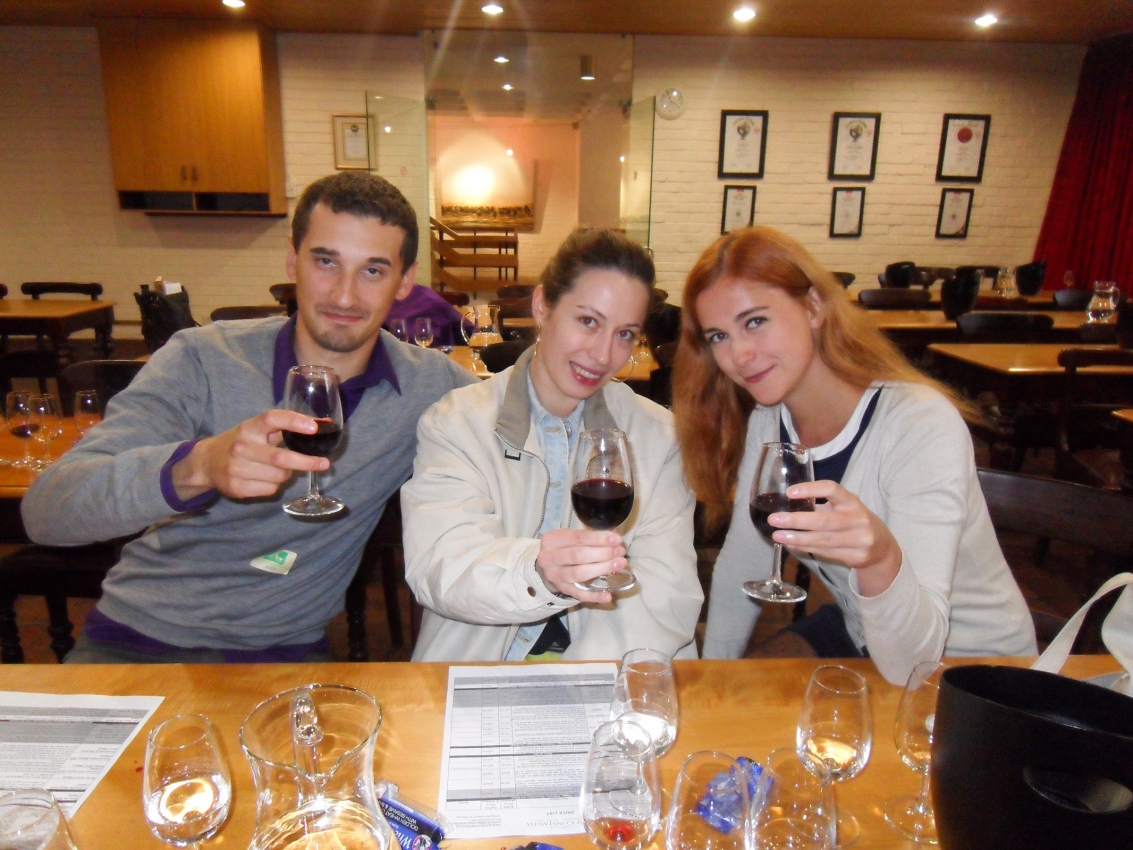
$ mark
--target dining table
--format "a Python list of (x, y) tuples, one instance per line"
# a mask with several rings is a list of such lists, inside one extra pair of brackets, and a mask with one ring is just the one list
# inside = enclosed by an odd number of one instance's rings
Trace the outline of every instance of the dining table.
[[(651, 352), (647, 349), (639, 348), (635, 350), (633, 363), (628, 365), (616, 374), (615, 380), (628, 382), (632, 384), (640, 383), (648, 383), (650, 374), (659, 367)], [(469, 346), (454, 346), (448, 354), (449, 358), (477, 377), (484, 379), (491, 377), (493, 373), (488, 370), (482, 362), (473, 363), (472, 350)]]
[[(164, 697), (162, 703), (71, 819), (71, 829), (80, 850), (157, 850), (163, 845), (149, 832), (141, 809), (142, 777), (147, 732), (157, 724), (179, 713), (202, 713), (212, 720), (228, 763), (233, 786), (232, 809), (224, 828), (200, 848), (247, 848), (254, 832), (255, 792), (249, 767), (239, 743), (239, 727), (256, 705), (282, 691), (312, 683), (346, 685), (365, 691), (380, 703), (382, 718), (374, 759), (374, 776), (398, 784), (400, 796), (435, 807), (438, 799), (448, 663), (368, 663), (229, 665), (5, 665), (0, 668), (0, 690), (55, 694), (139, 695)], [(680, 660), (673, 663), (679, 703), (678, 733), (674, 746), (658, 761), (663, 789), (670, 793), (684, 758), (695, 751), (716, 750), (761, 761), (775, 748), (795, 746), (796, 725), (811, 672), (824, 661), (814, 659)], [(858, 671), (868, 681), (873, 727), (872, 748), (867, 765), (856, 778), (836, 785), (837, 800), (851, 809), (861, 824), (861, 850), (912, 850), (918, 846), (888, 827), (881, 810), (886, 800), (898, 794), (916, 794), (920, 777), (901, 762), (894, 741), (894, 724), (902, 688), (885, 682), (868, 659), (838, 661)], [(1111, 656), (1071, 656), (1063, 672), (1079, 680), (1120, 670)], [(445, 841), (445, 850), (498, 850), (543, 837), (525, 836)], [(585, 834), (545, 838), (565, 850), (585, 850), (593, 846)], [(1028, 667), (1033, 658), (982, 658), (972, 662)], [(657, 833), (647, 848), (663, 850), (663, 836)]]
[(5, 299), (0, 299), (0, 335), (6, 337), (20, 335), (44, 336), (50, 340), (58, 355), (60, 367), (71, 362), (70, 335), (83, 329), (94, 329), (97, 345), (103, 357), (109, 357), (111, 352), (115, 302), (65, 299)]
[[(964, 338), (954, 319), (948, 319), (940, 309), (921, 310), (868, 310), (867, 314), (874, 324), (913, 359), (917, 358), (933, 343), (961, 343)], [(1080, 340), (1079, 327), (1089, 319), (1085, 311), (1033, 310), (1028, 313), (1039, 313), (1051, 316), (1054, 322), (1053, 328), (1041, 334), (1044, 342), (1073, 344)]]
[(1123, 472), (1123, 478), (1121, 486), (1122, 491), (1133, 496), (1133, 409), (1118, 409), (1112, 414), (1117, 421), (1117, 428), (1119, 436), (1119, 456)]

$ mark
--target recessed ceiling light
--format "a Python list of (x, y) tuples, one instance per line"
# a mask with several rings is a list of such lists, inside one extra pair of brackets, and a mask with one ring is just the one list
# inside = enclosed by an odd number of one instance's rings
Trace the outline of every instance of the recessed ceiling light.
[(244, 0), (222, 0), (223, 5), (227, 6), (231, 8), (241, 8), (245, 6)]
[(513, 87), (510, 83), (506, 83), (501, 87), (506, 91), (510, 91), (514, 88)]
[(740, 7), (733, 12), (734, 19), (741, 22), (746, 22), (756, 18), (756, 11), (749, 7)]
[(501, 55), (496, 57), (495, 57), (494, 61), (499, 64), (505, 64), (509, 62), (508, 57)]
[(502, 6), (494, 3), (490, 3), (483, 6), (481, 10), (485, 13), (491, 15), (499, 15), (504, 11)]
[(973, 22), (978, 26), (985, 28), (997, 23), (998, 19), (994, 14), (986, 14), (978, 18)]

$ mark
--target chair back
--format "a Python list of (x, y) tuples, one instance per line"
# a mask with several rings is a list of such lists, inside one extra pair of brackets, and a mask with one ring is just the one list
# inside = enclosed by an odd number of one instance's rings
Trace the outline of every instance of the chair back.
[(287, 309), (283, 306), (239, 306), (221, 307), (211, 311), (210, 320), (214, 322), (221, 321), (264, 318), (285, 315)]
[(103, 293), (103, 286), (99, 283), (47, 282), (26, 282), (21, 285), (21, 291), (26, 295), (30, 295), (33, 300), (39, 300), (42, 294), (77, 294), (89, 296), (92, 301), (97, 301), (99, 296)]
[(6, 297), (9, 291), (7, 285), (0, 283), (0, 299)]
[(518, 358), (523, 352), (534, 344), (534, 339), (517, 339), (492, 344), (482, 348), (481, 357), (488, 371), (495, 373), (501, 372), (514, 365)]
[(1036, 342), (1047, 338), (1054, 324), (1054, 318), (1044, 313), (1019, 312), (972, 312), (959, 316), (956, 321), (965, 342)]
[(1055, 291), (1053, 296), (1056, 309), (1072, 311), (1080, 311), (1085, 310), (1092, 297), (1092, 292), (1088, 290), (1072, 289), (1065, 289)]
[(848, 287), (855, 281), (856, 277), (854, 273), (834, 271), (830, 273), (836, 278), (837, 278), (844, 288)]
[(148, 286), (133, 294), (141, 312), (142, 331), (148, 350), (152, 353), (164, 345), (173, 334), (180, 330), (198, 326), (190, 312), (188, 295), (186, 291), (165, 295), (149, 289)]
[(884, 288), (882, 289), (867, 289), (860, 291), (858, 296), (860, 304), (867, 309), (878, 310), (909, 310), (928, 309), (931, 301), (931, 295), (927, 290), (894, 289)]
[(287, 282), (271, 285), (268, 290), (272, 296), (277, 302), (286, 307), (288, 316), (294, 315), (297, 310), (296, 283)]
[(12, 391), (12, 378), (37, 378), (41, 394), (48, 392), (47, 379), (58, 376), (58, 357), (54, 349), (35, 349), (9, 352), (0, 356), (0, 392), (5, 396)]
[(468, 293), (449, 290), (437, 292), (437, 294), (455, 308), (466, 306), (470, 303), (470, 297)]
[(665, 407), (672, 407), (672, 368), (679, 342), (675, 341), (670, 341), (657, 346), (654, 352), (654, 358), (658, 367), (650, 374), (649, 379), (648, 397), (653, 401)]
[(889, 288), (907, 289), (913, 284), (916, 265), (911, 261), (903, 261), (887, 265), (884, 273), (885, 277), (882, 286)]
[(1046, 271), (1046, 261), (1042, 260), (1020, 265), (1015, 270), (1016, 286), (1021, 295), (1028, 296), (1036, 295), (1042, 288)]
[(503, 285), (497, 289), (497, 297), (500, 299), (525, 298), (530, 298), (534, 291), (535, 287), (530, 285), (515, 284)]
[(89, 360), (71, 364), (64, 368), (58, 377), (61, 402), (65, 415), (73, 415), (74, 394), (81, 390), (94, 390), (98, 392), (100, 408), (103, 415), (110, 399), (119, 392), (125, 389), (145, 364), (138, 360)]
[(1113, 344), (1118, 342), (1118, 332), (1116, 324), (1105, 322), (1084, 322), (1079, 326), (1078, 333), (1080, 342), (1091, 344)]
[(663, 302), (657, 302), (648, 312), (644, 326), (644, 332), (651, 348), (655, 350), (668, 343), (676, 342), (679, 338), (682, 318), (682, 311), (680, 307)]

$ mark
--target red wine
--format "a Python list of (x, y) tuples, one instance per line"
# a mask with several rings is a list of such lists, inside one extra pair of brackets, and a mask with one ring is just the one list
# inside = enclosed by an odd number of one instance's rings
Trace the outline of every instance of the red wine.
[(305, 434), (288, 430), (282, 432), (285, 445), (291, 450), (306, 455), (324, 457), (328, 455), (338, 446), (342, 433), (342, 427), (330, 419), (315, 419), (319, 430), (314, 434)]
[(30, 423), (13, 426), (9, 430), (12, 435), (19, 438), (29, 438), (40, 429), (40, 424)]
[(575, 484), (571, 492), (572, 502), (575, 512), (583, 523), (592, 529), (613, 529), (627, 519), (632, 509), (634, 497), (634, 490), (630, 485), (617, 480), (596, 478), (584, 480)]
[(750, 506), (751, 518), (757, 529), (762, 535), (770, 541), (772, 533), (777, 529), (770, 526), (767, 519), (771, 513), (782, 512), (814, 511), (814, 507), (811, 499), (789, 499), (784, 494), (776, 493), (765, 493), (757, 496)]

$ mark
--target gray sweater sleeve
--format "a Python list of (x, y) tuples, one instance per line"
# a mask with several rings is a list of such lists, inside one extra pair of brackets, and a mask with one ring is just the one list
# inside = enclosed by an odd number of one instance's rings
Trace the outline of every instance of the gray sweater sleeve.
[(160, 472), (180, 443), (210, 435), (203, 431), (208, 405), (209, 384), (190, 334), (180, 333), (158, 350), (130, 385), (110, 401), (105, 420), (36, 479), (21, 503), (21, 512), (26, 531), (34, 542), (50, 545), (79, 545), (133, 534), (176, 513), (161, 495)]

